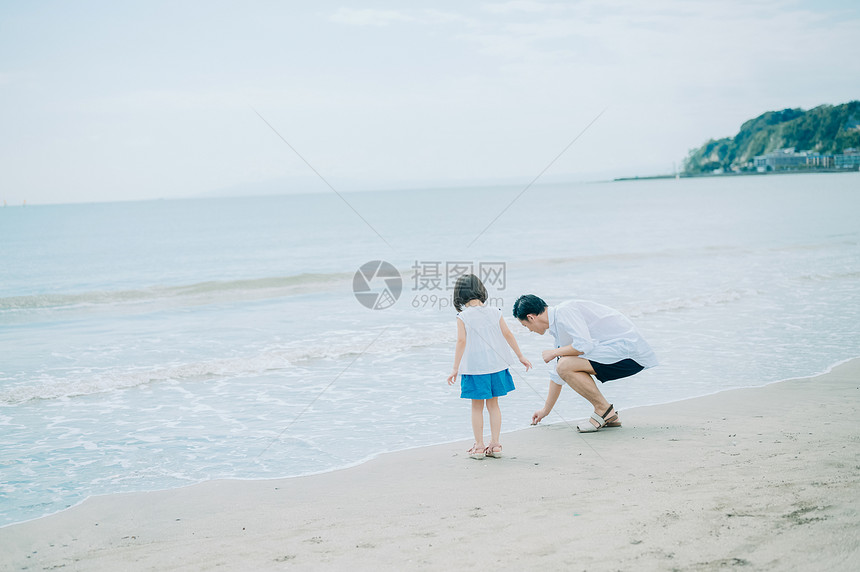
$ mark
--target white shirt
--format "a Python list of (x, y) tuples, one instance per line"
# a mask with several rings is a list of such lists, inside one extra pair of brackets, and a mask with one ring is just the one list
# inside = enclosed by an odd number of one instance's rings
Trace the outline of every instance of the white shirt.
[(500, 309), (483, 306), (471, 306), (465, 308), (456, 316), (465, 324), (466, 334), (466, 343), (464, 353), (460, 363), (459, 374), (475, 375), (499, 372), (509, 367), (509, 362), (512, 352), (501, 331), (500, 322), (502, 318), (502, 313)]
[[(634, 360), (646, 369), (658, 365), (658, 361), (653, 351), (630, 320), (618, 311), (594, 302), (578, 300), (570, 300), (548, 309), (549, 330), (555, 339), (557, 347), (571, 346), (584, 354), (580, 357), (604, 364), (612, 364), (627, 358)], [(565, 384), (555, 370), (555, 365), (551, 374), (551, 380), (560, 385)]]

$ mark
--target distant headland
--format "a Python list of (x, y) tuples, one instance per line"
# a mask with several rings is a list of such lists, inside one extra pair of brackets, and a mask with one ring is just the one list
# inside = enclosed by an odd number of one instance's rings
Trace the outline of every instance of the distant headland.
[(807, 111), (800, 109), (785, 109), (781, 111), (770, 111), (745, 122), (734, 137), (710, 140), (700, 147), (690, 151), (680, 172), (652, 177), (628, 177), (615, 180), (635, 180), (661, 178), (812, 172), (847, 172), (860, 170), (860, 100), (839, 105), (823, 105)]

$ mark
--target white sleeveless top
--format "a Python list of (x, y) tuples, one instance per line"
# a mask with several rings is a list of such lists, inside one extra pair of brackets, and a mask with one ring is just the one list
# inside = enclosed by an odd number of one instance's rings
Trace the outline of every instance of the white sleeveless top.
[(464, 323), (466, 331), (466, 345), (459, 369), (459, 374), (476, 375), (494, 373), (509, 368), (512, 352), (503, 335), (499, 324), (502, 314), (501, 309), (482, 306), (465, 307), (456, 317)]

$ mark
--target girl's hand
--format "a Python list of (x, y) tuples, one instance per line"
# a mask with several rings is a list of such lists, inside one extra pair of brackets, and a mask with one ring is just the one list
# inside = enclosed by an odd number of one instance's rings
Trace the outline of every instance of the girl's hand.
[(545, 363), (549, 362), (557, 357), (557, 349), (554, 349), (550, 350), (544, 350), (542, 353), (542, 357)]
[(519, 359), (520, 363), (525, 366), (526, 370), (527, 371), (533, 367), (531, 363), (528, 359), (523, 356), (520, 356)]
[(447, 381), (448, 385), (452, 385), (455, 383), (458, 372), (455, 370), (447, 379)]

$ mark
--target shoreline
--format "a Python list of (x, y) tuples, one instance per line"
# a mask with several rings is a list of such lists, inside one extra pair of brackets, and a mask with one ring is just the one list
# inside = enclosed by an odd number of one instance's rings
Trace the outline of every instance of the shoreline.
[(833, 168), (831, 169), (816, 169), (794, 170), (767, 171), (763, 172), (754, 171), (722, 173), (674, 174), (669, 174), (646, 176), (639, 176), (614, 178), (611, 182), (623, 182), (649, 180), (676, 179), (687, 179), (708, 178), (731, 177), (756, 176), (775, 175), (816, 174), (851, 173), (857, 173), (859, 169)]
[(505, 458), (474, 461), (465, 456), (466, 441), (389, 452), (350, 468), (285, 479), (212, 481), (172, 490), (92, 497), (59, 513), (0, 528), (0, 548), (10, 569), (61, 567), (92, 570), (208, 570), (220, 567), (231, 569), (428, 569), (490, 566), (511, 569), (547, 567), (573, 569), (715, 570), (738, 565), (753, 570), (804, 570), (816, 566), (848, 571), (860, 556), (860, 432), (855, 421), (860, 405), (860, 358), (836, 363), (827, 373), (621, 411), (624, 427), (581, 436), (562, 422), (504, 433)]
[[(0, 530), (52, 517), (77, 507), (91, 499), (131, 494), (163, 493), (191, 488), (211, 482), (221, 481), (230, 482), (261, 482), (306, 478), (355, 468), (387, 455), (393, 455), (425, 448), (442, 446), (463, 442), (463, 439), (456, 438), (448, 440), (411, 446), (406, 448), (374, 453), (344, 465), (312, 472), (281, 476), (269, 477), (237, 477), (206, 479), (173, 487), (145, 489), (91, 495), (61, 509), (42, 515), (0, 525)], [(852, 361), (860, 361), (860, 356), (840, 360), (820, 371), (803, 377), (779, 379), (752, 386), (725, 388), (693, 397), (685, 397), (674, 400), (644, 405), (635, 405), (624, 409), (629, 411), (643, 408), (670, 405), (694, 399), (705, 398), (728, 392), (760, 388), (795, 380), (809, 379), (829, 374), (836, 368)], [(530, 426), (501, 431), (501, 435), (531, 430)], [(545, 420), (540, 426), (558, 425), (567, 428), (565, 421), (555, 421), (547, 424)], [(576, 425), (571, 421), (571, 425)]]

